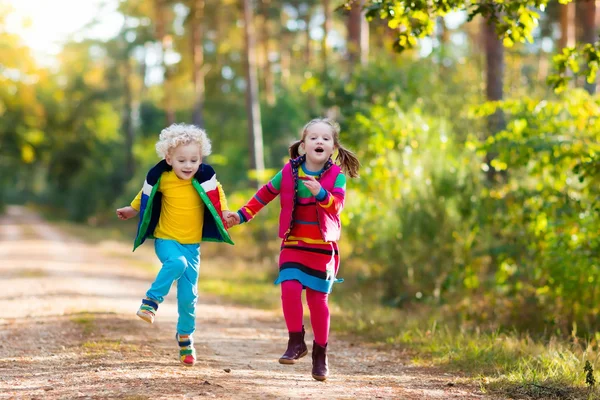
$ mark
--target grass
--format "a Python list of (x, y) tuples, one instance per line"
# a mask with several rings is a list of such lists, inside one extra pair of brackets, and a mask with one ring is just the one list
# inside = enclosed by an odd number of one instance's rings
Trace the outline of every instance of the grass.
[(82, 344), (82, 348), (87, 356), (97, 357), (105, 355), (111, 352), (116, 352), (123, 353), (139, 351), (139, 347), (135, 345), (128, 344), (124, 344), (119, 340), (99, 340), (95, 341), (87, 341)]
[(77, 314), (71, 317), (71, 321), (79, 325), (82, 329), (84, 334), (88, 335), (93, 332), (95, 325), (95, 317), (93, 314), (81, 313), (82, 314)]
[(344, 311), (333, 315), (332, 326), (339, 332), (352, 334), (387, 347), (401, 348), (407, 350), (415, 364), (425, 366), (435, 366), (465, 377), (478, 384), (484, 392), (499, 394), (512, 398), (533, 399), (600, 399), (600, 392), (597, 388), (586, 385), (586, 374), (583, 370), (587, 360), (594, 369), (599, 367), (600, 350), (595, 342), (582, 342), (575, 338), (564, 338), (538, 339), (516, 332), (485, 331), (465, 328), (452, 323), (445, 323), (442, 315), (434, 315), (435, 310), (422, 310), (410, 312), (386, 308), (363, 298), (346, 299)]
[(280, 306), (280, 288), (273, 284), (274, 277), (263, 269), (248, 266), (244, 262), (221, 259), (211, 259), (207, 261), (202, 261), (199, 282), (199, 292), (218, 296), (232, 303), (258, 308), (274, 310)]
[[(488, 331), (469, 328), (451, 321), (451, 315), (443, 316), (438, 309), (402, 310), (382, 306), (378, 301), (376, 288), (352, 287), (353, 277), (346, 276), (346, 283), (336, 287), (330, 301), (332, 316), (332, 329), (340, 335), (349, 335), (360, 340), (377, 344), (384, 349), (399, 348), (410, 354), (415, 365), (435, 366), (464, 377), (476, 384), (485, 392), (517, 399), (600, 399), (600, 392), (595, 386), (587, 385), (584, 366), (587, 360), (594, 370), (600, 367), (598, 341), (582, 342), (575, 337), (534, 338), (526, 334), (510, 331)], [(256, 258), (256, 248), (238, 239), (235, 247), (203, 244), (199, 291), (216, 295), (232, 303), (277, 311), (280, 306), (280, 288), (273, 284), (276, 265), (273, 259), (262, 263), (248, 260), (248, 254)], [(122, 230), (115, 234), (115, 227), (93, 228), (60, 223), (60, 228), (92, 243), (110, 237), (131, 239), (131, 233), (124, 234)], [(88, 352), (122, 351), (120, 342), (101, 342), (86, 342), (84, 346)], [(86, 317), (82, 316), (78, 322), (87, 327)]]

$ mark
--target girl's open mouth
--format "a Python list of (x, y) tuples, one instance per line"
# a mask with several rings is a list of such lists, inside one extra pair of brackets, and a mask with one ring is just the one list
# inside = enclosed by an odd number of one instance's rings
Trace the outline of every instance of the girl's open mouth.
[(314, 150), (318, 153), (323, 153), (324, 151), (324, 149), (319, 147)]

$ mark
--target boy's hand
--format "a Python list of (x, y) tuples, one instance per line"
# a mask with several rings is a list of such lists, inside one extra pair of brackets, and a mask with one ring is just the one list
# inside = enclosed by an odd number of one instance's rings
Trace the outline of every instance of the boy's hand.
[(116, 213), (119, 219), (124, 220), (126, 220), (136, 216), (139, 212), (133, 208), (134, 207), (128, 206), (126, 207), (120, 208), (116, 210)]
[(228, 228), (240, 224), (240, 218), (237, 212), (224, 211), (223, 214), (224, 218), (226, 219), (227, 225)]
[(321, 185), (314, 177), (310, 176), (307, 177), (302, 179), (302, 183), (307, 187), (313, 196), (317, 196), (321, 189)]

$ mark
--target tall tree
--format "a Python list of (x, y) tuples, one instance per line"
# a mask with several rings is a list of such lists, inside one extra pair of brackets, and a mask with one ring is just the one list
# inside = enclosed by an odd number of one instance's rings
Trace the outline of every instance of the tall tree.
[[(504, 47), (496, 32), (496, 24), (494, 20), (490, 19), (483, 19), (481, 27), (485, 49), (486, 65), (486, 97), (488, 101), (499, 101), (503, 99), (504, 74), (505, 67)], [(502, 113), (499, 109), (497, 112), (489, 117), (488, 124), (489, 134), (493, 135), (504, 127), (504, 118)], [(491, 164), (495, 154), (488, 153), (486, 160), (488, 167), (487, 175), (489, 180), (493, 179), (495, 175), (495, 171)]]
[(127, 54), (123, 64), (124, 74), (124, 103), (122, 119), (122, 125), (125, 136), (125, 180), (131, 179), (135, 171), (135, 161), (133, 151), (133, 147), (135, 136), (134, 109), (136, 109), (136, 105), (134, 102), (134, 87), (133, 82), (135, 78), (134, 75), (133, 61)]
[(191, 21), (192, 25), (192, 38), (191, 42), (193, 59), (192, 72), (192, 77), (194, 86), (195, 98), (193, 113), (193, 123), (203, 129), (205, 124), (203, 114), (205, 99), (205, 83), (206, 67), (204, 63), (204, 48), (203, 44), (204, 34), (204, 10), (205, 4), (204, 0), (194, 0), (191, 9), (192, 17)]
[(330, 0), (322, 0), (323, 12), (324, 17), (323, 26), (323, 34), (321, 48), (321, 52), (323, 69), (326, 70), (328, 66), (328, 58), (329, 54), (327, 42), (328, 37), (331, 30), (331, 26), (332, 22), (331, 17), (331, 13)]
[(175, 116), (174, 107), (172, 99), (173, 94), (171, 78), (172, 74), (166, 60), (167, 51), (172, 47), (172, 38), (167, 34), (166, 27), (166, 6), (167, 0), (154, 0), (155, 12), (155, 32), (157, 41), (160, 43), (161, 47), (161, 65), (164, 71), (163, 96), (163, 105), (168, 125), (175, 123)]
[[(580, 3), (579, 6), (579, 10), (583, 12), (581, 17), (582, 27), (582, 42), (593, 44), (598, 38), (596, 18), (597, 9), (596, 0), (587, 0)], [(590, 83), (586, 81), (585, 88), (589, 93), (594, 94), (596, 91), (596, 80)]]
[(571, 47), (575, 45), (576, 38), (575, 33), (575, 19), (576, 15), (575, 10), (575, 3), (570, 3), (566, 4), (561, 4), (560, 9), (560, 28), (561, 34), (559, 42), (560, 49), (568, 46)]
[(350, 5), (350, 9), (347, 22), (348, 38), (348, 58), (351, 65), (355, 65), (358, 62), (365, 66), (368, 60), (369, 42), (369, 32), (368, 23), (364, 16), (363, 10), (364, 0), (354, 0)]
[(305, 33), (305, 63), (308, 67), (311, 62), (311, 35), (310, 37), (311, 30), (311, 25), (310, 27), (312, 16), (312, 9), (309, 5), (306, 9), (304, 16), (305, 28), (304, 35)]
[[(253, 8), (251, 0), (243, 0), (246, 62), (246, 103), (248, 126), (249, 147), (250, 159), (250, 169), (256, 173), (258, 177), (262, 176), (264, 169), (264, 157), (262, 131), (257, 72), (255, 34), (253, 16)], [(258, 187), (260, 183), (260, 179), (251, 179), (254, 185)]]
[(271, 41), (270, 18), (270, 0), (260, 0), (262, 18), (260, 40), (263, 58), (261, 68), (263, 74), (266, 102), (272, 107), (276, 102), (274, 83), (273, 66), (270, 57), (271, 49), (270, 45)]

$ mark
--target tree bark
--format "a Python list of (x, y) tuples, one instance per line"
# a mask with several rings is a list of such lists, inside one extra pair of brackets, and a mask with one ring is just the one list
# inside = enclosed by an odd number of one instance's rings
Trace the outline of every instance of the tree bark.
[(327, 70), (328, 66), (328, 51), (327, 40), (329, 33), (331, 30), (331, 17), (330, 0), (322, 0), (324, 16), (323, 31), (323, 35), (321, 47), (321, 51), (323, 70)]
[(307, 11), (307, 13), (304, 18), (305, 22), (305, 43), (306, 41), (305, 48), (305, 64), (307, 67), (310, 65), (311, 59), (311, 46), (310, 27), (311, 15), (312, 15), (310, 7)]
[[(496, 26), (492, 21), (482, 20), (482, 30), (486, 59), (486, 99), (489, 101), (499, 101), (503, 99), (504, 74), (505, 66), (505, 57), (503, 44), (496, 32)], [(503, 129), (505, 125), (504, 116), (501, 111), (498, 111), (489, 117), (488, 122), (489, 135), (494, 135), (499, 131)], [(495, 176), (495, 171), (490, 162), (495, 158), (494, 154), (488, 153), (486, 157), (486, 162), (488, 165), (487, 177), (491, 182)]]
[(352, 3), (348, 19), (348, 59), (352, 67), (358, 62), (362, 65), (366, 65), (368, 60), (368, 50), (369, 34), (368, 23), (366, 20), (362, 9), (364, 4), (364, 0), (355, 0)]
[(155, 13), (156, 37), (161, 45), (161, 64), (164, 70), (163, 95), (163, 107), (166, 114), (167, 124), (170, 125), (175, 122), (175, 114), (172, 101), (171, 73), (168, 66), (165, 61), (166, 50), (170, 47), (170, 37), (166, 34), (165, 23), (165, 0), (155, 0)]
[(572, 2), (565, 5), (560, 5), (560, 24), (561, 36), (559, 41), (559, 45), (561, 50), (566, 47), (574, 46), (576, 41), (575, 20), (576, 15), (575, 12), (575, 4), (576, 3)]
[(135, 128), (133, 119), (134, 101), (132, 80), (134, 79), (133, 74), (133, 70), (130, 58), (126, 56), (124, 67), (125, 83), (124, 87), (125, 91), (124, 96), (124, 104), (122, 120), (123, 129), (125, 133), (125, 181), (127, 181), (135, 174), (135, 164), (133, 152), (133, 147), (135, 135)]
[(290, 41), (288, 32), (286, 30), (286, 21), (284, 17), (285, 14), (282, 9), (280, 13), (280, 26), (281, 28), (279, 44), (279, 51), (281, 59), (280, 65), (281, 65), (281, 86), (287, 86), (289, 82), (291, 74), (290, 70), (291, 68), (291, 51), (289, 44)]
[[(593, 43), (597, 41), (598, 37), (596, 21), (596, 17), (597, 9), (595, 0), (588, 0), (583, 2), (579, 5), (582, 12), (582, 16), (581, 20), (582, 24), (582, 41), (585, 43)], [(596, 91), (596, 84), (595, 82), (591, 84), (586, 81), (585, 88), (590, 94), (594, 94)]]
[(274, 86), (274, 80), (272, 63), (269, 57), (270, 53), (270, 43), (271, 39), (269, 25), (269, 0), (262, 0), (261, 5), (263, 17), (262, 25), (262, 33), (260, 37), (261, 46), (263, 51), (264, 59), (263, 68), (265, 95), (268, 106), (273, 106), (276, 104), (276, 100)]
[[(261, 119), (256, 60), (256, 55), (252, 5), (250, 0), (243, 0), (244, 11), (246, 50), (246, 103), (248, 123), (250, 165), (250, 169), (255, 172), (260, 177), (264, 171), (264, 161)], [(251, 178), (251, 182), (257, 187), (259, 187), (260, 180)]]
[(195, 97), (195, 101), (193, 111), (193, 124), (201, 128), (205, 128), (204, 114), (205, 92), (205, 77), (206, 71), (204, 63), (204, 58), (203, 43), (204, 37), (203, 33), (204, 15), (204, 9), (205, 5), (204, 0), (194, 0), (192, 11), (192, 50), (193, 58), (192, 77), (194, 85)]

